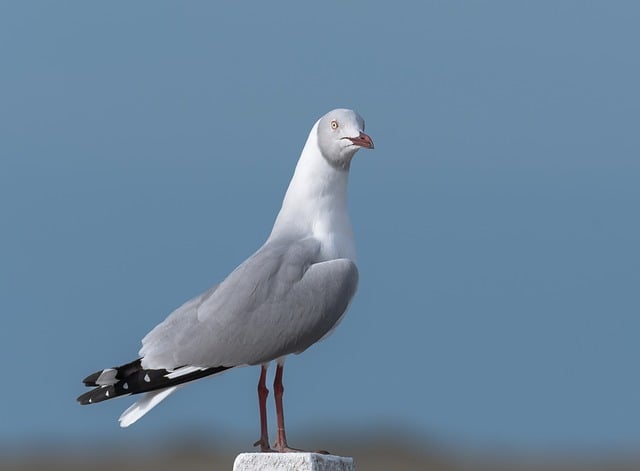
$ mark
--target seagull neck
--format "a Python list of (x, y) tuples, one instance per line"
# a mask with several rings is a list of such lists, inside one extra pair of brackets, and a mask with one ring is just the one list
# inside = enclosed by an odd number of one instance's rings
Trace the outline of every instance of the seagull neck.
[[(352, 237), (351, 228), (347, 208), (347, 199), (348, 169), (339, 169), (330, 165), (322, 154), (318, 146), (316, 128), (314, 127), (303, 150), (284, 198), (282, 207), (277, 217), (270, 239), (280, 236), (287, 236), (293, 233), (304, 236), (315, 236), (323, 240), (327, 236), (333, 239), (340, 234), (350, 241)], [(341, 256), (346, 256), (351, 254), (337, 254)]]

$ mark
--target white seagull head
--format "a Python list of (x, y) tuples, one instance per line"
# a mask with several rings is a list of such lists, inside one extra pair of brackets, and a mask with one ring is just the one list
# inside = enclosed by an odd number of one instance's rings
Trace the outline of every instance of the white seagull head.
[(374, 147), (373, 141), (368, 135), (364, 133), (365, 125), (364, 119), (357, 113), (348, 109), (335, 109), (326, 114), (317, 123), (318, 143), (321, 152), (324, 158), (334, 167), (342, 169), (348, 169), (352, 158), (357, 151), (362, 147), (370, 149)]

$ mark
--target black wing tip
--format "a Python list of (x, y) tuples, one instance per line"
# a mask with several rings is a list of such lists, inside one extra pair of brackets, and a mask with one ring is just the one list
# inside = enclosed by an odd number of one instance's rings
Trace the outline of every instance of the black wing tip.
[(127, 394), (119, 393), (117, 392), (114, 386), (99, 386), (77, 397), (76, 401), (83, 405), (87, 405), (97, 403)]
[(85, 386), (89, 387), (94, 386), (98, 386), (96, 382), (96, 381), (104, 370), (100, 370), (100, 371), (94, 373), (88, 376), (82, 380)]
[(94, 402), (92, 399), (92, 395), (94, 394), (94, 390), (85, 393), (77, 397), (76, 400), (79, 404), (84, 405), (92, 404)]
[(114, 384), (98, 384), (96, 380), (107, 370), (101, 370), (86, 377), (83, 381), (84, 385), (95, 388), (77, 397), (76, 401), (83, 405), (88, 405), (126, 395), (137, 394), (164, 388), (196, 380), (206, 376), (217, 374), (231, 368), (222, 366), (199, 370), (172, 378), (167, 377), (168, 371), (163, 369), (149, 370), (142, 368), (140, 358), (130, 363), (111, 369), (116, 371)]
[(100, 376), (104, 373), (109, 370), (113, 370), (116, 372), (115, 377), (116, 380), (120, 380), (133, 373), (141, 369), (141, 357), (131, 362), (117, 367), (106, 368), (91, 374), (82, 380), (85, 386), (90, 387), (102, 386), (96, 382)]

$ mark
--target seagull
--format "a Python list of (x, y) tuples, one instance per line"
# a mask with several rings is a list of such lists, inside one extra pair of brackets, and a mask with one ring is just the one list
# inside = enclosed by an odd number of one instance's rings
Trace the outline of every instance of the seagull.
[[(133, 394), (143, 394), (140, 399), (122, 413), (119, 419), (120, 427), (129, 427), (168, 396), (187, 383), (240, 366), (261, 365), (258, 386), (258, 398), (260, 418), (260, 438), (255, 444), (263, 452), (284, 452), (297, 451), (287, 445), (282, 398), (284, 389), (282, 379), (285, 358), (291, 354), (298, 354), (331, 334), (345, 314), (357, 289), (358, 275), (355, 246), (347, 208), (347, 187), (351, 160), (360, 148), (374, 149), (373, 141), (365, 132), (365, 123), (360, 115), (349, 109), (335, 109), (320, 118), (312, 128), (302, 151), (271, 233), (264, 244), (217, 285), (180, 306), (145, 336), (137, 359), (121, 366), (103, 369), (84, 378), (84, 385), (93, 388), (76, 399), (84, 405)], [(271, 361), (277, 362), (273, 386), (277, 420), (277, 438), (272, 449), (268, 439), (266, 403), (269, 392), (266, 386), (267, 371)]]

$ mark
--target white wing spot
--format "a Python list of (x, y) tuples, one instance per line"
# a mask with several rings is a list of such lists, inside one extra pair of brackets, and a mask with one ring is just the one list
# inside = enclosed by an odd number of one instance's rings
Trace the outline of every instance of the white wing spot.
[(150, 378), (148, 374), (146, 374), (144, 378), (145, 383), (146, 382), (150, 382)]
[(110, 396), (110, 394), (108, 390), (105, 392), (105, 396), (108, 397)]
[(129, 387), (127, 382), (123, 383), (123, 389), (128, 390)]

